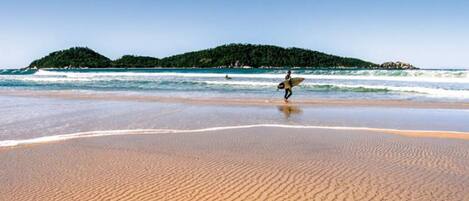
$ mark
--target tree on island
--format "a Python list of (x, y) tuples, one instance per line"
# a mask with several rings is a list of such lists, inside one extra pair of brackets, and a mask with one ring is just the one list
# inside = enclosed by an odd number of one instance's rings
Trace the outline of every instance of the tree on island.
[(124, 56), (114, 61), (112, 61), (112, 66), (115, 67), (155, 67), (159, 66), (159, 64), (160, 60), (157, 58), (144, 56), (124, 55)]
[(375, 64), (358, 59), (341, 57), (327, 54), (315, 51), (297, 48), (285, 48), (268, 45), (234, 44), (224, 45), (215, 48), (186, 53), (161, 59), (160, 66), (171, 67), (216, 67), (220, 66), (227, 67), (239, 67), (243, 66), (258, 67), (344, 67), (365, 67), (378, 66)]
[(47, 68), (52, 68), (75, 67), (111, 67), (111, 60), (108, 58), (86, 47), (74, 47), (69, 49), (54, 52), (40, 59), (33, 61), (30, 65), (30, 67)]
[(205, 68), (212, 67), (242, 67), (246, 66), (253, 67), (299, 67), (322, 68), (344, 68), (348, 69), (353, 68), (380, 69), (406, 69), (408, 66), (382, 66), (369, 62), (354, 58), (343, 57), (327, 54), (321, 52), (297, 48), (284, 48), (275, 46), (267, 45), (235, 44), (228, 44), (209, 49), (185, 53), (160, 59), (153, 57), (126, 55), (116, 60), (112, 61), (108, 58), (86, 47), (76, 47), (51, 53), (47, 56), (32, 62), (29, 67), (46, 68), (81, 67), (103, 68), (110, 67), (197, 67)]

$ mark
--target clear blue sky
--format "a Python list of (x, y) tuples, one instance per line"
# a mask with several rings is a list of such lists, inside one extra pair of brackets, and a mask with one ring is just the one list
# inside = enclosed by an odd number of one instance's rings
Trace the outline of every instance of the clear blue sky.
[(227, 43), (246, 43), (279, 45), (285, 47), (300, 47), (343, 56), (355, 57), (378, 63), (394, 60), (402, 60), (424, 68), (458, 68), (469, 67), (469, 1), (455, 0), (331, 0), (289, 1), (272, 0), (268, 1), (204, 1), (200, 0), (182, 1), (135, 0), (131, 1), (109, 0), (83, 0), (79, 1), (55, 0), (28, 1), (20, 0), (0, 0), (0, 68), (14, 68), (26, 66), (34, 59), (41, 57), (50, 52), (75, 46), (87, 46), (113, 59), (117, 58), (125, 54), (132, 54), (161, 57), (193, 50), (203, 49)]

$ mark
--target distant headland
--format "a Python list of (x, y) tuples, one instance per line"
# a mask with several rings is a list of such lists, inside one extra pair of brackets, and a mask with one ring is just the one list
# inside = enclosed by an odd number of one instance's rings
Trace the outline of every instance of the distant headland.
[(359, 59), (354, 58), (342, 57), (311, 50), (298, 48), (284, 48), (276, 46), (268, 45), (236, 44), (230, 44), (208, 49), (180, 54), (159, 59), (157, 58), (145, 56), (125, 55), (118, 59), (112, 60), (86, 47), (74, 47), (69, 49), (53, 52), (46, 56), (31, 63), (28, 68), (81, 68), (85, 67), (92, 68), (136, 68), (143, 67), (147, 68), (156, 67), (196, 67), (203, 68), (224, 67), (241, 68), (245, 67), (262, 68), (285, 67), (297, 67), (345, 69), (355, 68), (372, 69), (418, 69), (411, 65), (400, 62), (387, 62), (383, 64), (377, 64)]

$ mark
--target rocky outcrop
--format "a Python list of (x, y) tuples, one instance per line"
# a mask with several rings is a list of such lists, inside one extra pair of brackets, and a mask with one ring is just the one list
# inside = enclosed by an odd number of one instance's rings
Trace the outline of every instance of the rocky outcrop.
[(411, 64), (398, 61), (396, 62), (386, 62), (380, 65), (381, 68), (388, 69), (419, 69), (417, 68)]

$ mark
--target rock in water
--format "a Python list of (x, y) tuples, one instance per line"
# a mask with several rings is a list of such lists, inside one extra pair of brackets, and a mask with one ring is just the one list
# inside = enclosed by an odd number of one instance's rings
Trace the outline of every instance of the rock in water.
[(386, 62), (380, 65), (381, 68), (390, 69), (419, 69), (417, 68), (411, 64), (398, 61), (396, 62)]

